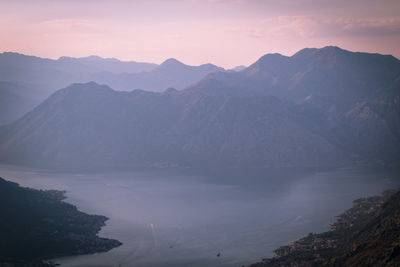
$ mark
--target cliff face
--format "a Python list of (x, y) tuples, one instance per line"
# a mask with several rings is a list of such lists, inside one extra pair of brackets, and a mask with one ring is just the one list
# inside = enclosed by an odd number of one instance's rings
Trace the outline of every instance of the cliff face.
[(99, 238), (97, 234), (107, 219), (105, 216), (89, 215), (79, 211), (73, 206), (62, 201), (64, 198), (64, 192), (57, 191), (53, 190), (49, 191), (41, 191), (20, 187), (18, 184), (6, 181), (0, 178), (0, 211), (1, 215), (0, 224), (0, 263), (9, 262), (7, 263), (21, 264), (34, 263), (40, 266), (41, 260), (55, 257), (79, 254), (85, 254), (99, 252), (104, 252), (122, 244), (119, 241), (105, 238)]
[(400, 266), (400, 191), (394, 192), (387, 192), (382, 196), (356, 200), (353, 207), (337, 217), (337, 222), (331, 225), (331, 230), (327, 232), (318, 234), (310, 234), (306, 237), (299, 240), (290, 245), (281, 247), (275, 251), (276, 257), (269, 259), (264, 259), (262, 262), (251, 265), (252, 267), (273, 266), (375, 266)]

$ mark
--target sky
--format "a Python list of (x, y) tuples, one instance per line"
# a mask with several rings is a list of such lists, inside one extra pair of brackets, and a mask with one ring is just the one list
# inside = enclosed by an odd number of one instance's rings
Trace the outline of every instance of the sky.
[(210, 62), (228, 69), (240, 65), (249, 65), (266, 53), (279, 53), (290, 56), (302, 48), (334, 45), (348, 50), (389, 54), (400, 58), (400, 0), (147, 0), (143, 1), (125, 0), (0, 0), (0, 52), (9, 51), (55, 59), (61, 56), (82, 57), (92, 55), (117, 58), (121, 60), (160, 63), (169, 58), (175, 58), (189, 65), (198, 65)]

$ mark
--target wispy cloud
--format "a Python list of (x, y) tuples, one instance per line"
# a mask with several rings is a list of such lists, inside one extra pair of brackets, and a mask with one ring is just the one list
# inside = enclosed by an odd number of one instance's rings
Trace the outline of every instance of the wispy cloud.
[(35, 0), (0, 0), (0, 51), (14, 51), (51, 57), (58, 57), (63, 55), (80, 56), (95, 54), (106, 57), (117, 57), (121, 59), (160, 62), (169, 57), (176, 57), (190, 64), (195, 65), (211, 62), (227, 67), (243, 64), (247, 65), (264, 54), (270, 52), (278, 52), (289, 55), (304, 47), (320, 47), (326, 45), (338, 45), (348, 49), (355, 49), (400, 55), (400, 29), (399, 0), (221, 0), (151, 0), (145, 1), (109, 0)]
[(356, 37), (361, 36), (371, 36), (400, 35), (400, 17), (380, 18), (348, 18), (344, 17), (334, 18), (321, 18), (309, 16), (279, 16), (275, 18), (269, 18), (264, 20), (265, 28), (264, 34), (271, 34), (279, 36), (285, 35), (304, 38), (323, 37), (347, 37), (352, 36)]

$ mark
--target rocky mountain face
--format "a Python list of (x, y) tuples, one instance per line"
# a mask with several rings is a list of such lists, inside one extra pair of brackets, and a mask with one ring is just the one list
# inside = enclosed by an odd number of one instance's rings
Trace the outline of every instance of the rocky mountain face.
[[(172, 88), (159, 93), (136, 90), (129, 92), (118, 92), (95, 83), (77, 84), (58, 91), (28, 114), (11, 124), (0, 128), (0, 161), (52, 167), (83, 167), (87, 168), (106, 167), (164, 166), (275, 167), (299, 166), (304, 167), (338, 166), (355, 162), (373, 164), (398, 164), (400, 147), (399, 96), (400, 61), (390, 56), (349, 52), (336, 47), (326, 47), (321, 49), (305, 49), (290, 57), (285, 57), (278, 54), (266, 55), (249, 67), (239, 72), (214, 72), (185, 90), (179, 91)], [(178, 61), (169, 60), (151, 72), (162, 72), (162, 68), (173, 69), (170, 65), (185, 69)]]

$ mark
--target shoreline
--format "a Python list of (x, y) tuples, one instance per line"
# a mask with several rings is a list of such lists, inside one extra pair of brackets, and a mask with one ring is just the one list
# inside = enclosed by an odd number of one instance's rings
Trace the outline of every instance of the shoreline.
[(0, 206), (5, 219), (2, 220), (1, 234), (4, 242), (0, 242), (0, 262), (17, 265), (31, 262), (34, 266), (41, 263), (45, 266), (55, 266), (54, 259), (66, 256), (73, 256), (105, 252), (123, 244), (118, 240), (99, 237), (98, 234), (109, 218), (101, 215), (92, 215), (79, 211), (77, 207), (64, 201), (66, 198), (65, 191), (55, 190), (38, 190), (21, 186), (17, 183), (0, 178)]

